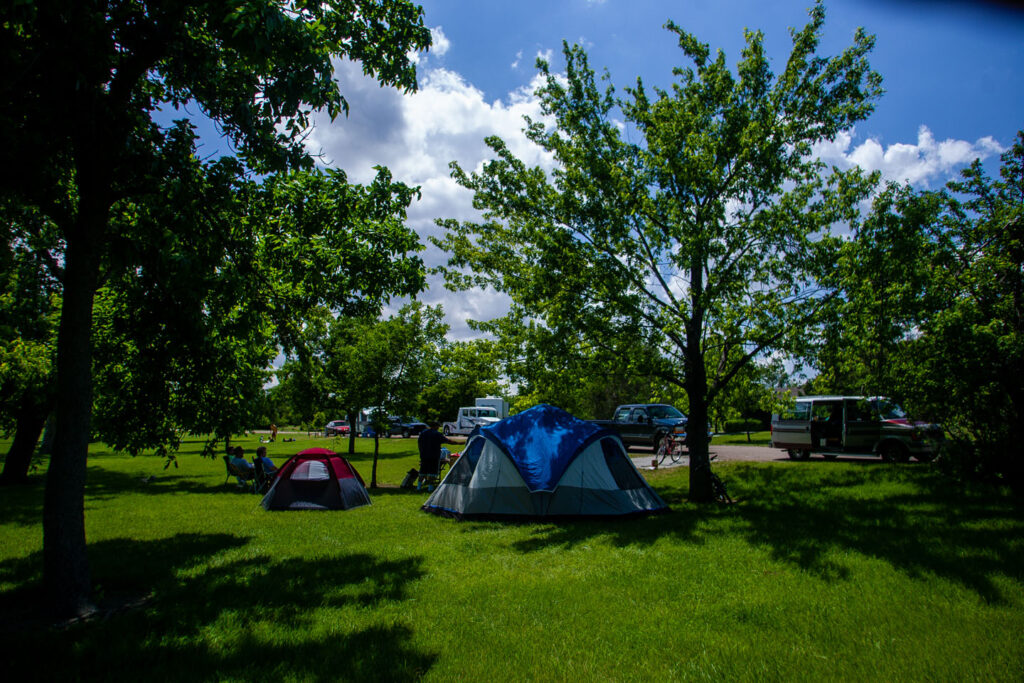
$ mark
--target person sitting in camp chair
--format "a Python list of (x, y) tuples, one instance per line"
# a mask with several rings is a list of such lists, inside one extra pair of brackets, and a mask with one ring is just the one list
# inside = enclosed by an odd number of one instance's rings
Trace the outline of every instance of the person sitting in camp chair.
[(267, 450), (265, 446), (259, 446), (253, 460), (253, 464), (255, 473), (255, 482), (254, 486), (257, 492), (264, 493), (269, 490), (278, 469), (267, 455)]
[(441, 458), (441, 444), (446, 443), (454, 443), (438, 431), (438, 422), (431, 422), (428, 429), (423, 431), (418, 438), (418, 445), (420, 457), (419, 475), (417, 489), (421, 489), (425, 484), (430, 491), (439, 481)]
[(227, 460), (229, 472), (235, 476), (240, 486), (248, 486), (248, 482), (252, 482), (255, 488), (255, 470), (254, 465), (244, 458), (244, 450), (240, 445), (234, 449), (232, 458)]

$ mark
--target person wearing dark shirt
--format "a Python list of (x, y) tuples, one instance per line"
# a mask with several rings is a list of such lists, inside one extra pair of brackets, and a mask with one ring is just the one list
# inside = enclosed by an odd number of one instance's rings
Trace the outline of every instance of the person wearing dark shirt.
[(267, 447), (262, 446), (257, 449), (256, 456), (260, 461), (263, 466), (263, 470), (267, 475), (271, 476), (275, 473), (277, 469), (274, 463), (267, 455)]
[(420, 459), (420, 466), (419, 470), (421, 475), (438, 475), (440, 467), (441, 453), (441, 446), (445, 443), (455, 443), (446, 437), (438, 431), (438, 423), (430, 422), (428, 428), (421, 433), (418, 438), (418, 444)]

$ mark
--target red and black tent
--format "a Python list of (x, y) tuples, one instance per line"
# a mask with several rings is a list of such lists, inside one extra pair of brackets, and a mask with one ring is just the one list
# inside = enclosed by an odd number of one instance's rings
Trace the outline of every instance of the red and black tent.
[(260, 503), (266, 510), (301, 510), (305, 509), (324, 510), (342, 510), (370, 504), (371, 502), (363, 481), (356, 469), (342, 456), (328, 449), (314, 448), (304, 450), (291, 457), (278, 469), (271, 487)]

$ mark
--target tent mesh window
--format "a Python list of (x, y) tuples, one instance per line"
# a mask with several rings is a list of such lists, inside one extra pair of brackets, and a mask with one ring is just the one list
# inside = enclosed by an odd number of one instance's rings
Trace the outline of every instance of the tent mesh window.
[(462, 454), (446, 479), (446, 483), (462, 486), (468, 486), (472, 478), (483, 447), (485, 443), (485, 439), (481, 438), (476, 438)]
[(612, 439), (603, 439), (601, 443), (606, 464), (619, 489), (639, 489), (645, 486), (639, 475)]

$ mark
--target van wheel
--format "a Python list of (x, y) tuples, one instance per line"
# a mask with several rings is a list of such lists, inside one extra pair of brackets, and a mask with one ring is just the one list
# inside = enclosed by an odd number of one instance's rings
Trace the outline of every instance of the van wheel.
[(410, 431), (407, 429), (403, 429), (402, 433), (402, 437), (406, 439), (410, 437)]
[(450, 426), (445, 425), (443, 428), (443, 433), (446, 437), (451, 435), (451, 431), (449, 427)]
[(916, 461), (924, 463), (931, 462), (935, 459), (936, 455), (933, 453), (919, 453), (914, 456)]
[(900, 444), (893, 442), (887, 442), (882, 445), (879, 450), (882, 460), (889, 462), (907, 462), (909, 459), (909, 455), (906, 450)]
[(810, 455), (810, 450), (789, 449), (787, 452), (790, 459), (795, 460), (805, 460), (809, 459)]

